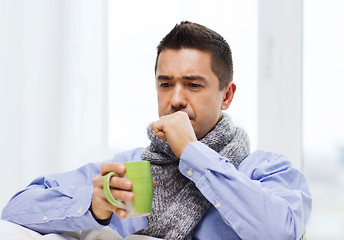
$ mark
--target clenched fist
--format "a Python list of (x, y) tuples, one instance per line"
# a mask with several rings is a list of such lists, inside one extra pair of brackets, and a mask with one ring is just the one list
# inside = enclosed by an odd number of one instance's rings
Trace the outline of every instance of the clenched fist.
[(158, 121), (154, 122), (151, 126), (156, 136), (160, 138), (164, 141), (167, 140), (175, 155), (179, 158), (184, 150), (190, 142), (197, 141), (197, 139), (193, 128), (187, 113), (181, 111), (177, 111), (177, 112), (167, 115), (162, 116)]

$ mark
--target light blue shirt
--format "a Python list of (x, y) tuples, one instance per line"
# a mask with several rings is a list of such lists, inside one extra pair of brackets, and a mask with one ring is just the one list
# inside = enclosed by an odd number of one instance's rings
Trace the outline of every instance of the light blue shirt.
[[(180, 159), (179, 170), (186, 177), (193, 181), (202, 193), (212, 205), (195, 230), (193, 239), (243, 239), (247, 240), (252, 239), (298, 239), (304, 231), (311, 212), (311, 195), (304, 175), (291, 164), (285, 156), (276, 153), (261, 151), (256, 151), (249, 155), (236, 169), (228, 160), (200, 142), (193, 142), (188, 145)], [(93, 190), (92, 181), (99, 173), (101, 163), (91, 163), (76, 170), (60, 174), (52, 175), (35, 179), (28, 187), (14, 196), (2, 212), (2, 219), (16, 223), (42, 233), (47, 233), (69, 231), (77, 231), (103, 227), (93, 217), (89, 209), (91, 202)], [(120, 219), (114, 214), (109, 226), (124, 237), (141, 229), (147, 225), (146, 217), (126, 219)], [(110, 162), (141, 161), (142, 148), (118, 154)]]

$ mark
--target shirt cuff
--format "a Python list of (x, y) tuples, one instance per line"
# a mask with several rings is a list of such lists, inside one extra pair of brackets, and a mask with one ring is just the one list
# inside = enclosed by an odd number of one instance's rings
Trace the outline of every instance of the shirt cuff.
[(203, 177), (206, 172), (211, 169), (216, 170), (217, 168), (221, 168), (222, 163), (226, 165), (228, 160), (222, 157), (216, 152), (204, 144), (198, 141), (196, 141), (188, 144), (188, 145), (184, 150), (180, 158), (179, 169), (182, 174), (194, 182)]
[(106, 226), (110, 224), (112, 218), (112, 214), (109, 218), (105, 219), (97, 219), (95, 218), (96, 221), (101, 225)]

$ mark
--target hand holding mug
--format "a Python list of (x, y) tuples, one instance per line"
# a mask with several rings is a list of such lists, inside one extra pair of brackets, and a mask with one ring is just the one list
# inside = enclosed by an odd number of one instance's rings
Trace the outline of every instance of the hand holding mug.
[(124, 164), (116, 163), (102, 163), (99, 175), (93, 179), (93, 192), (92, 201), (90, 209), (93, 215), (97, 219), (106, 219), (114, 213), (120, 218), (125, 218), (127, 214), (125, 210), (116, 207), (108, 202), (105, 196), (103, 188), (103, 183), (106, 175), (110, 172), (114, 172), (118, 175), (111, 178), (110, 185), (112, 187), (111, 192), (114, 197), (123, 201), (132, 201), (135, 196), (130, 190), (132, 189), (132, 182), (129, 180), (122, 177), (126, 173), (126, 168)]
[(135, 217), (146, 216), (150, 214), (152, 208), (153, 196), (153, 183), (150, 162), (148, 161), (137, 161), (135, 162), (128, 162), (124, 163), (126, 170), (124, 177), (132, 182), (132, 187), (131, 191), (133, 192), (135, 197), (133, 201), (129, 201), (118, 199), (112, 194), (110, 182), (112, 177), (118, 175), (116, 172), (111, 172), (106, 175), (104, 181), (103, 188), (105, 196), (109, 203), (113, 205), (118, 208), (126, 210), (127, 214), (127, 217)]

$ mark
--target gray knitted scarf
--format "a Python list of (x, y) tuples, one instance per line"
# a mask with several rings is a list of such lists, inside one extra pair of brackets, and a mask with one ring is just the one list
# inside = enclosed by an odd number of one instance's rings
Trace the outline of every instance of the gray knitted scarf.
[[(191, 239), (194, 230), (211, 205), (198, 189), (195, 184), (180, 173), (178, 168), (179, 160), (174, 154), (168, 143), (155, 136), (151, 128), (148, 126), (148, 136), (152, 143), (146, 148), (142, 154), (142, 159), (150, 161), (152, 168), (152, 174), (157, 183), (154, 189), (154, 196), (152, 213), (147, 217), (148, 221), (148, 226), (142, 230), (136, 233), (153, 237), (167, 239)], [(205, 136), (200, 141), (220, 154), (220, 155), (226, 157), (236, 168), (240, 163), (249, 153), (249, 141), (246, 133), (242, 128), (235, 127), (231, 119), (228, 115), (224, 114), (222, 118), (216, 126)]]

